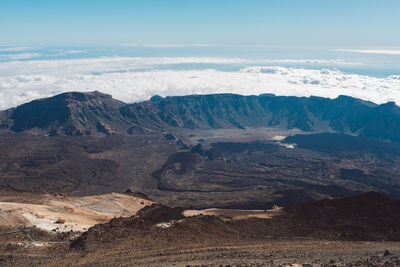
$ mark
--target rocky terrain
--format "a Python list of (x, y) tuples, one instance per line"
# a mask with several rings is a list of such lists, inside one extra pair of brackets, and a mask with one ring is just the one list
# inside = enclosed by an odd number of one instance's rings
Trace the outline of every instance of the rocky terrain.
[(363, 266), (394, 266), (399, 264), (400, 220), (400, 108), (392, 103), (380, 105), (344, 96), (333, 99), (314, 97), (281, 97), (272, 95), (244, 96), (230, 94), (153, 98), (142, 103), (126, 104), (100, 92), (84, 93), (73, 92), (37, 100), (0, 113), (0, 266), (33, 265), (100, 265), (122, 265), (158, 266), (163, 265), (261, 265), (310, 264), (328, 266), (342, 265)]
[[(173, 206), (195, 206), (199, 208), (232, 208), (263, 209), (278, 205), (282, 206), (333, 197), (345, 197), (370, 191), (377, 191), (395, 198), (400, 197), (400, 146), (394, 135), (384, 131), (391, 129), (397, 134), (398, 107), (390, 104), (379, 105), (343, 96), (336, 99), (283, 97), (268, 95), (252, 96), (218, 95), (153, 98), (149, 101), (128, 105), (99, 92), (87, 93), (66, 93), (51, 98), (36, 100), (13, 109), (1, 112), (2, 127), (0, 142), (0, 189), (12, 192), (66, 193), (74, 195), (101, 194), (124, 191), (128, 188), (136, 192), (142, 192), (159, 202)], [(370, 127), (374, 129), (376, 134), (371, 134)]]
[(219, 139), (210, 143), (206, 141), (193, 145), (187, 135), (176, 135), (176, 140), (171, 140), (162, 133), (127, 135), (115, 135), (103, 137), (80, 136), (58, 136), (50, 137), (21, 133), (16, 134), (4, 133), (0, 139), (0, 189), (7, 192), (64, 193), (77, 196), (123, 192), (128, 188), (136, 192), (142, 192), (159, 202), (173, 206), (212, 208), (266, 209), (275, 205), (282, 206), (333, 197), (339, 198), (371, 191), (377, 191), (394, 198), (400, 196), (399, 144), (370, 138), (333, 134), (294, 135), (280, 141), (273, 140), (274, 135), (259, 141), (245, 141), (252, 135), (245, 135), (235, 142)]
[[(56, 260), (61, 267), (72, 264), (89, 266), (132, 265), (148, 266), (173, 265), (184, 266), (199, 265), (264, 265), (285, 266), (289, 264), (327, 266), (342, 265), (351, 266), (397, 266), (400, 262), (400, 229), (397, 223), (400, 217), (399, 200), (392, 200), (375, 192), (340, 200), (327, 200), (286, 207), (278, 211), (265, 211), (271, 215), (267, 218), (252, 217), (252, 211), (248, 211), (248, 218), (228, 218), (226, 211), (220, 211), (226, 215), (202, 215), (201, 213), (191, 217), (180, 208), (171, 208), (158, 204), (145, 207), (132, 217), (115, 218), (106, 223), (95, 225), (78, 237), (68, 236), (51, 237), (37, 231), (30, 234), (43, 239), (62, 240), (39, 247), (20, 246), (3, 243), (1, 247), (0, 262), (6, 265), (52, 265)], [(24, 236), (16, 232), (5, 234), (10, 238), (23, 240)], [(245, 217), (245, 211), (240, 212)]]

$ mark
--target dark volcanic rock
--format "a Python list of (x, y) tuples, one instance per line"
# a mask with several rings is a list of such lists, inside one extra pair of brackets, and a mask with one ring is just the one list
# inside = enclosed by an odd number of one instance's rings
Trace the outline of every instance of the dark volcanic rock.
[(325, 200), (304, 204), (296, 205), (285, 208), (287, 213), (286, 218), (294, 233), (305, 235), (303, 234), (308, 233), (314, 236), (331, 236), (332, 239), (357, 240), (400, 240), (400, 227), (399, 223), (400, 217), (400, 199), (393, 200), (381, 194), (374, 192), (370, 192), (363, 195), (355, 196), (343, 199)]
[(309, 134), (289, 136), (284, 140), (287, 142), (296, 144), (300, 148), (310, 149), (323, 152), (349, 152), (353, 151), (368, 152), (372, 152), (376, 154), (381, 155), (385, 153), (391, 155), (400, 155), (400, 144), (381, 140), (375, 138), (354, 136), (344, 134), (328, 133), (322, 133), (318, 134)]
[(0, 134), (0, 190), (48, 193), (60, 192), (75, 193), (106, 192), (114, 190), (120, 190), (125, 183), (125, 189), (127, 184), (119, 175), (119, 164), (113, 160), (100, 158), (92, 158), (91, 154), (104, 152), (124, 144), (119, 135), (108, 136), (99, 138), (84, 136), (56, 136), (51, 138), (47, 138), (40, 135), (30, 135), (22, 133)]
[(158, 204), (154, 204), (146, 207), (138, 211), (137, 215), (129, 217), (123, 217), (115, 218), (104, 224), (99, 224), (92, 227), (81, 235), (81, 236), (71, 242), (70, 247), (72, 248), (79, 249), (86, 248), (100, 241), (110, 243), (116, 239), (124, 238), (128, 238), (133, 235), (137, 238), (148, 235), (152, 232), (156, 232), (154, 228), (155, 223), (169, 222), (173, 220), (179, 220), (184, 218), (183, 214), (183, 209), (179, 208), (172, 208)]
[[(343, 199), (325, 200), (287, 207), (283, 209), (282, 213), (269, 219), (261, 219), (251, 218), (239, 220), (225, 220), (212, 216), (196, 216), (186, 218), (182, 216), (182, 209), (176, 208), (171, 208), (158, 204), (154, 204), (139, 211), (137, 215), (127, 218), (115, 218), (104, 224), (99, 224), (92, 227), (70, 243), (70, 248), (95, 250), (103, 246), (122, 244), (129, 242), (151, 246), (162, 244), (169, 247), (169, 244), (191, 242), (213, 242), (245, 240), (249, 241), (277, 239), (308, 239), (343, 240), (400, 241), (400, 227), (398, 223), (400, 219), (400, 200), (394, 200), (374, 192), (370, 192), (366, 194)], [(157, 227), (156, 223), (167, 223), (171, 225), (165, 228)], [(385, 252), (387, 257), (391, 253)]]
[(381, 194), (374, 192), (370, 192), (365, 194), (346, 198), (336, 199), (328, 199), (296, 205), (292, 205), (284, 208), (282, 214), (267, 220), (246, 220), (232, 221), (231, 225), (240, 230), (260, 236), (266, 235), (277, 238), (288, 237), (295, 237), (301, 239), (312, 238), (330, 240), (351, 240), (400, 241), (400, 226), (398, 222), (400, 219), (400, 199), (391, 199)]

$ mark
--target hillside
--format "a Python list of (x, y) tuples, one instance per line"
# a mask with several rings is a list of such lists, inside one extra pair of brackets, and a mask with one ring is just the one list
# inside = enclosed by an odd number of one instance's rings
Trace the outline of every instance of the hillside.
[(51, 135), (70, 135), (74, 136), (87, 135), (95, 135), (99, 133), (108, 135), (126, 129), (127, 122), (120, 116), (119, 109), (126, 104), (114, 99), (109, 95), (97, 92), (83, 93), (75, 92), (65, 93), (52, 97), (33, 101), (3, 112), (0, 118), (3, 118), (1, 127), (10, 129), (15, 132), (37, 131)]
[(125, 104), (99, 92), (85, 93), (72, 92), (30, 102), (9, 110), (0, 112), (1, 128), (18, 132), (34, 130), (51, 135), (98, 135), (147, 133), (152, 130), (171, 129), (230, 129), (263, 128), (267, 127), (286, 130), (297, 129), (307, 132), (334, 132), (374, 137), (396, 141), (400, 141), (400, 108), (391, 102), (380, 105), (345, 96), (340, 96), (335, 99), (316, 97), (290, 97), (265, 94), (257, 96), (245, 96), (230, 94), (202, 95), (195, 95), (161, 98), (156, 98), (141, 103)]
[(399, 133), (399, 108), (391, 103), (379, 105), (344, 96), (333, 99), (310, 97), (280, 97), (271, 95), (245, 96), (228, 94), (212, 95), (200, 95), (160, 98), (155, 97), (142, 103), (128, 104), (115, 100), (109, 95), (94, 93), (67, 93), (49, 98), (37, 100), (0, 113), (2, 129), (0, 143), (0, 190), (15, 192), (65, 193), (77, 195), (132, 191), (145, 193), (155, 200), (170, 206), (185, 206), (229, 208), (263, 209), (277, 205), (282, 206), (333, 197), (345, 197), (369, 191), (376, 191), (394, 198), (400, 197), (400, 143), (381, 139), (397, 140)]
[[(398, 201), (373, 192), (369, 193), (350, 198), (318, 201), (284, 208), (270, 218), (263, 218), (232, 219), (226, 216), (207, 216), (200, 215), (189, 217), (182, 215), (182, 209), (168, 207), (158, 204), (145, 207), (137, 212), (135, 216), (115, 218), (107, 222), (96, 225), (74, 238), (74, 235), (63, 235), (51, 236), (32, 230), (30, 236), (39, 239), (62, 240), (62, 242), (41, 242), (49, 245), (34, 247), (30, 246), (20, 247), (16, 245), (0, 246), (0, 260), (8, 262), (10, 266), (30, 265), (53, 266), (55, 261), (61, 266), (75, 265), (96, 266), (132, 265), (143, 266), (197, 266), (201, 265), (220, 266), (370, 266), (398, 266), (400, 251), (399, 245), (400, 231), (398, 224), (400, 213)], [(17, 231), (7, 235), (9, 240), (19, 240), (19, 244), (30, 244), (28, 237)]]

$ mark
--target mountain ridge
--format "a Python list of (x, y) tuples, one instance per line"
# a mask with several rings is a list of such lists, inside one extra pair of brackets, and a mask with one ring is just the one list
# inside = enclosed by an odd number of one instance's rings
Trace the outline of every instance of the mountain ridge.
[(100, 135), (145, 133), (152, 130), (175, 129), (213, 129), (236, 128), (240, 129), (268, 127), (286, 130), (299, 129), (305, 132), (334, 132), (380, 138), (395, 141), (400, 141), (400, 107), (392, 102), (379, 105), (366, 101), (346, 96), (340, 96), (334, 99), (312, 96), (308, 97), (278, 96), (267, 94), (245, 96), (233, 94), (219, 94), (176, 96), (163, 98), (155, 97), (148, 101), (131, 104), (126, 104), (113, 98), (109, 95), (95, 91), (87, 93), (69, 92), (47, 98), (40, 99), (0, 112), (0, 128), (16, 132), (35, 131), (51, 135)]

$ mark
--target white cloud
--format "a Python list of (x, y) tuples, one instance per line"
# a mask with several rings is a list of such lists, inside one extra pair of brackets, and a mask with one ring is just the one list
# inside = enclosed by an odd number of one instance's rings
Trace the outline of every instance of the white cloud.
[(32, 73), (54, 73), (58, 74), (62, 73), (66, 74), (75, 73), (79, 74), (96, 72), (98, 73), (105, 72), (134, 70), (146, 68), (151, 68), (155, 66), (182, 64), (254, 64), (318, 64), (341, 65), (352, 65), (361, 63), (348, 62), (341, 60), (300, 59), (265, 59), (253, 60), (237, 58), (224, 58), (202, 57), (103, 57), (99, 58), (77, 59), (45, 60), (33, 60), (22, 62), (4, 62), (0, 64), (0, 76)]
[(64, 50), (66, 51), (61, 51), (55, 54), (51, 54), (46, 56), (53, 57), (65, 56), (73, 54), (78, 54), (86, 52), (85, 50)]
[(335, 51), (343, 52), (356, 53), (377, 54), (394, 55), (400, 55), (400, 49), (336, 49)]
[(212, 44), (159, 44), (141, 43), (133, 43), (131, 44), (123, 44), (120, 46), (131, 47), (140, 47), (159, 48), (173, 48), (192, 47), (214, 47), (218, 45)]
[(309, 96), (313, 95), (333, 98), (343, 94), (379, 103), (394, 101), (400, 105), (400, 76), (381, 78), (344, 73), (337, 70), (255, 66), (246, 67), (236, 71), (222, 71), (211, 69), (175, 70), (171, 68), (159, 70), (152, 68), (163, 65), (187, 63), (224, 64), (253, 64), (261, 62), (242, 59), (206, 58), (125, 58), (117, 57), (113, 58), (79, 59), (69, 60), (41, 60), (0, 62), (0, 109), (12, 107), (40, 97), (46, 97), (68, 91), (92, 91), (96, 90), (111, 94), (116, 98), (126, 102), (135, 102), (149, 99), (154, 94), (165, 96), (195, 94), (226, 93), (236, 93), (245, 95), (267, 93), (273, 93), (279, 95)]
[(83, 53), (86, 51), (84, 50), (68, 50), (67, 49), (66, 54), (74, 54)]
[(42, 55), (38, 53), (19, 53), (17, 54), (0, 54), (0, 60), (4, 60), (6, 61), (13, 60), (30, 59), (34, 58), (39, 57)]
[(363, 65), (363, 63), (355, 62), (350, 62), (342, 60), (330, 59), (329, 60), (323, 59), (280, 59), (268, 60), (263, 59), (259, 60), (255, 60), (252, 62), (262, 64), (262, 63), (273, 64), (308, 64), (321, 65), (325, 64), (334, 65)]
[(52, 60), (34, 60), (22, 62), (4, 62), (0, 64), (0, 76), (20, 74), (40, 74), (44, 73), (48, 74), (53, 73), (57, 75), (67, 75), (73, 73), (77, 74), (92, 73), (112, 72), (134, 70), (153, 67), (156, 66), (176, 64), (189, 64), (193, 63), (204, 64), (248, 64), (253, 61), (237, 58), (210, 58), (204, 57), (200, 58), (192, 57), (178, 57), (174, 58), (168, 57), (160, 57), (138, 58), (130, 57), (106, 57), (104, 58), (74, 59)]
[(38, 47), (7, 47), (5, 48), (0, 48), (0, 52), (18, 52), (29, 51), (41, 49)]

